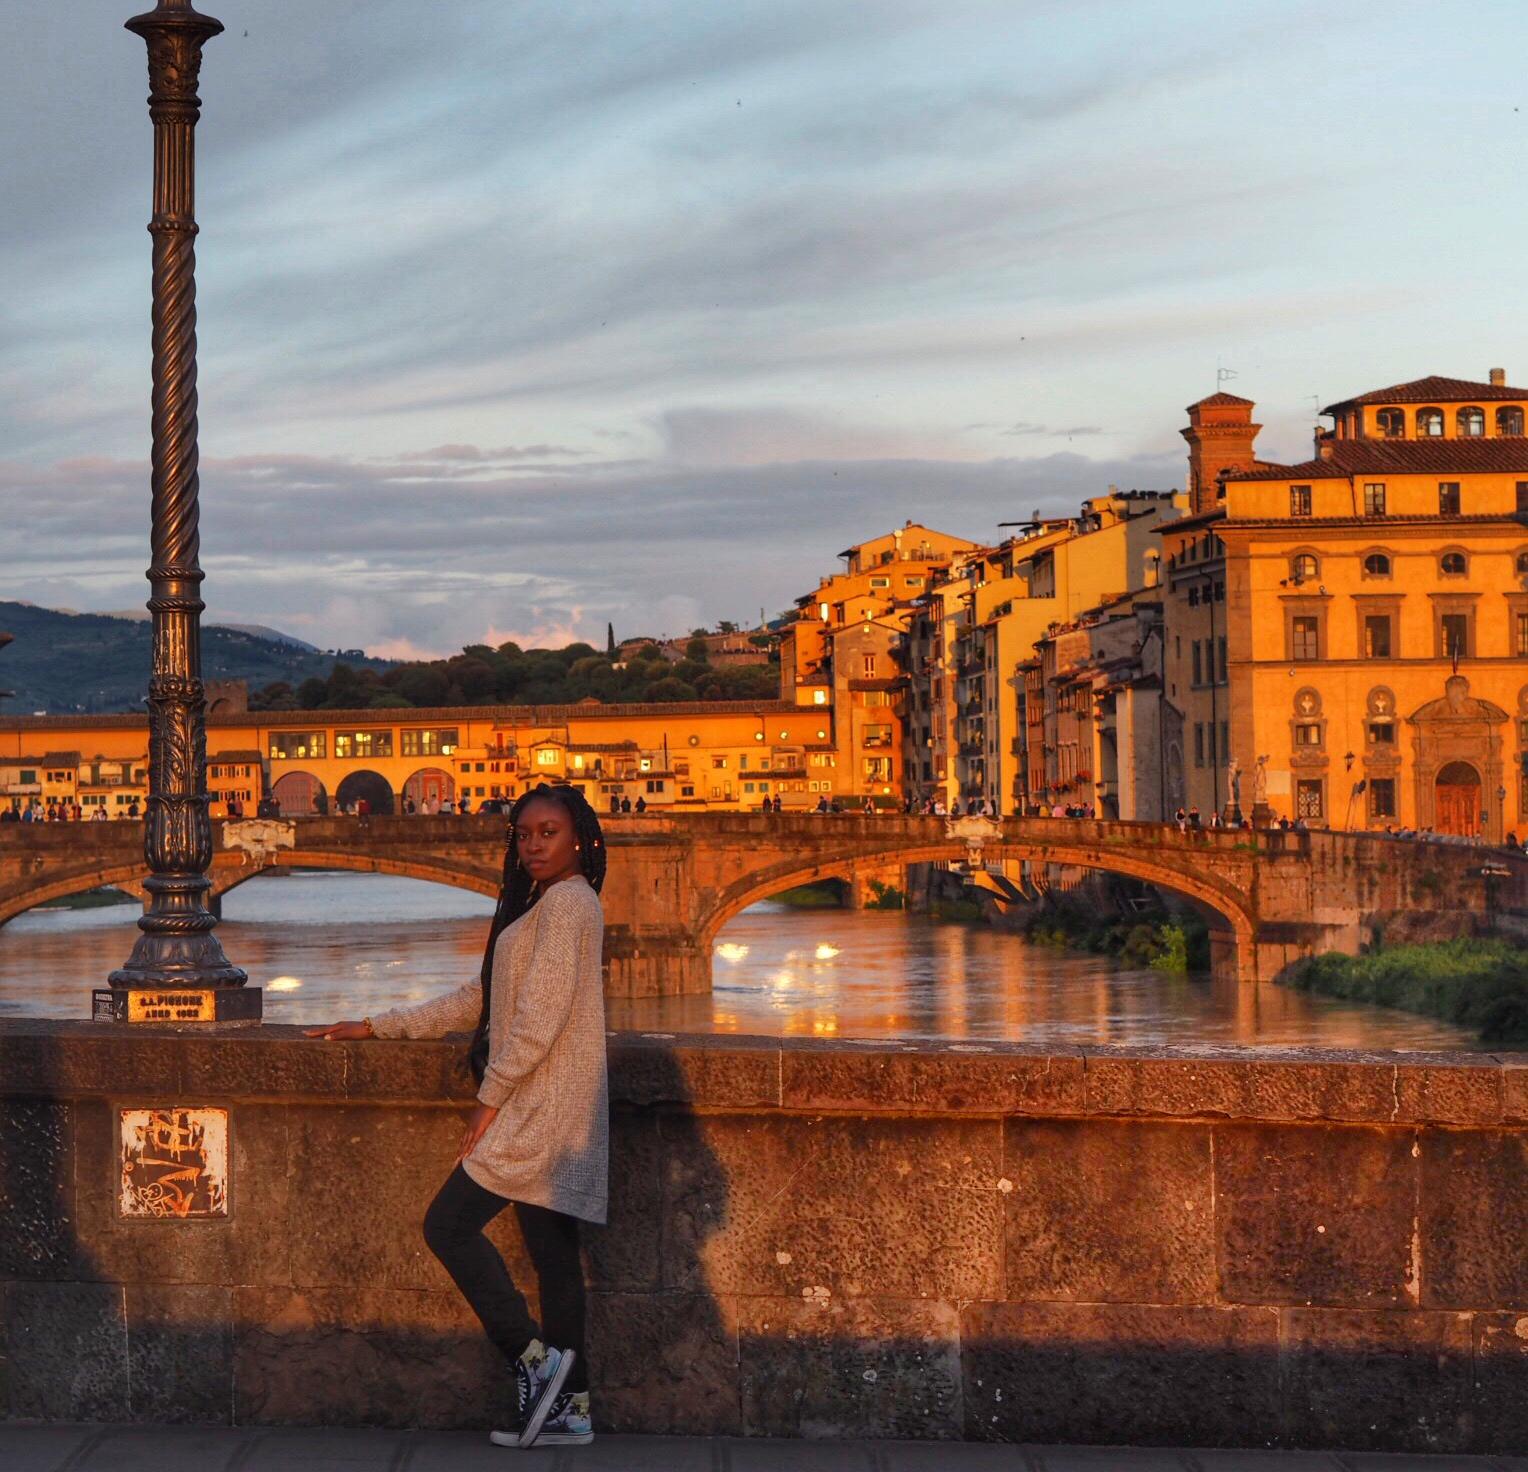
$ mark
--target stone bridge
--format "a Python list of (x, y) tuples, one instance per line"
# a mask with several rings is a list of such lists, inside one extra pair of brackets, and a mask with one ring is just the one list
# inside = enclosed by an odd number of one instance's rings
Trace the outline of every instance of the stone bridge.
[[(644, 814), (603, 819), (611, 853), (605, 893), (607, 985), (611, 995), (663, 995), (710, 990), (713, 940), (723, 925), (744, 907), (794, 885), (835, 878), (860, 891), (870, 876), (894, 875), (909, 863), (947, 860), (971, 866), (1004, 859), (1102, 870), (1156, 884), (1191, 901), (1210, 920), (1216, 969), (1248, 981), (1271, 980), (1296, 958), (1331, 949), (1352, 950), (1400, 917), (1436, 911), (1442, 931), (1458, 933), (1497, 913), (1528, 913), (1528, 859), (1499, 850), (1326, 831), (1178, 830), (1171, 825), (1037, 818), (993, 819), (866, 815)], [(501, 817), (335, 817), (215, 822), (214, 896), (274, 866), (338, 869), (399, 875), (495, 895), (502, 866), (504, 823)], [(36, 905), (102, 884), (137, 891), (144, 869), (140, 823), (0, 826), (0, 924)]]

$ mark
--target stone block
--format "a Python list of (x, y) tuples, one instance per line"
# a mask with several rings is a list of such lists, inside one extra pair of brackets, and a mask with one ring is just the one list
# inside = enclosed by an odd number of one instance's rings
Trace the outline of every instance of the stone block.
[(1421, 1199), (1420, 1227), (1423, 1307), (1459, 1309), (1521, 1304), (1528, 1308), (1528, 1133), (1521, 1131), (1427, 1131), (1420, 1138)]
[(1416, 1177), (1411, 1131), (1290, 1126), (1214, 1126), (1216, 1214), (1222, 1299), (1230, 1302), (1375, 1307), (1413, 1303), (1416, 1295), (1412, 1254)]
[(905, 1113), (912, 1109), (915, 1092), (913, 1053), (894, 1047), (857, 1050), (791, 1041), (780, 1054), (780, 1101), (785, 1108), (866, 1111), (884, 1110)]
[(1503, 1070), (1503, 1119), (1514, 1124), (1528, 1124), (1528, 1065), (1508, 1064)]
[(656, 1120), (651, 1113), (616, 1108), (610, 1115), (610, 1162), (608, 1219), (605, 1225), (584, 1224), (580, 1230), (588, 1254), (590, 1284), (604, 1291), (654, 1291), (660, 1286), (659, 1247), (662, 1220), (661, 1163)]
[(1089, 1113), (1283, 1121), (1388, 1122), (1395, 1108), (1393, 1064), (1354, 1054), (1292, 1055), (1277, 1060), (1251, 1050), (1199, 1050), (1174, 1048), (1171, 1053), (1086, 1049), (1086, 1107)]
[(221, 1285), (132, 1283), (125, 1286), (131, 1416), (137, 1421), (160, 1423), (228, 1424), (232, 1408), (232, 1289)]
[(587, 1336), (591, 1370), (601, 1424), (613, 1432), (698, 1436), (735, 1435), (741, 1431), (738, 1394), (738, 1350), (735, 1300), (702, 1293), (618, 1294), (596, 1293), (590, 1296)]
[[(80, 1240), (89, 1247), (88, 1266), (80, 1271), (100, 1280), (125, 1282), (249, 1283), (286, 1281), (290, 1272), (289, 1185), (286, 1108), (275, 1104), (230, 1104), (198, 1094), (194, 1099), (174, 1095), (85, 1101), (76, 1104), (76, 1195)], [(121, 1162), (118, 1106), (183, 1103), (222, 1104), (229, 1108), (229, 1215), (214, 1219), (124, 1218), (119, 1213)], [(333, 1224), (325, 1220), (321, 1231), (328, 1234)]]
[[(469, 1116), (468, 1108), (350, 1106), (296, 1108), (291, 1114), (290, 1183), (291, 1198), (290, 1283), (297, 1287), (363, 1284), (379, 1288), (454, 1290), (451, 1280), (423, 1241), (423, 1221), (428, 1206), (451, 1172)], [(534, 1282), (509, 1209), (488, 1227), (488, 1236), (499, 1246), (517, 1283)]]
[(70, 1104), (59, 1100), (19, 1098), (7, 1101), (0, 1113), (0, 1233), (0, 1277), (66, 1278), (78, 1275), (73, 1270), (80, 1256), (74, 1202), (73, 1114)]
[(1238, 1445), (1266, 1440), (1277, 1433), (1280, 1403), (1277, 1311), (1268, 1309), (1029, 1303), (970, 1304), (962, 1313), (962, 1354), (966, 1435), (972, 1439), (1122, 1445)]
[(1498, 1125), (1503, 1118), (1503, 1071), (1499, 1062), (1491, 1057), (1451, 1054), (1436, 1058), (1408, 1059), (1396, 1067), (1395, 1122), (1407, 1123)]
[(236, 1035), (207, 1035), (187, 1040), (181, 1060), (181, 1085), (186, 1092), (227, 1096), (291, 1098), (297, 1096), (338, 1099), (345, 1095), (346, 1047), (320, 1040), (270, 1035), (278, 1030), (265, 1027), (254, 1033)]
[(1215, 1239), (1209, 1126), (1204, 1124), (1014, 1119), (1005, 1124), (1004, 1175), (1012, 1187), (1005, 1195), (1006, 1299), (1210, 1304), (1216, 1292)]
[(943, 1299), (994, 1298), (1001, 1294), (1001, 1127), (999, 1121), (826, 1116), (664, 1116), (659, 1123), (664, 1165), (663, 1281), (666, 1288), (793, 1298), (809, 1290), (837, 1295)]
[[(23, 1027), (0, 1030), (0, 1088), (7, 1094), (82, 1096), (138, 1090), (159, 1093), (178, 1090), (186, 1038), (162, 1029), (130, 1030), (118, 1024), (73, 1023), (26, 1019)], [(89, 1002), (82, 994), (82, 1006)]]
[(959, 1317), (953, 1305), (931, 1300), (793, 1298), (791, 1299), (753, 1298), (740, 1300), (738, 1324), (743, 1431), (748, 1435), (836, 1439), (846, 1437), (959, 1439), (962, 1431)]
[(7, 1398), (6, 1415), (11, 1418), (68, 1421), (124, 1421), (129, 1418), (126, 1330), (122, 1287), (113, 1284), (81, 1282), (34, 1282), (17, 1280), (4, 1285), (3, 1352)]
[(1482, 1452), (1521, 1453), (1528, 1449), (1528, 1312), (1514, 1313), (1481, 1313), (1473, 1316), (1473, 1382), (1474, 1449)]
[(774, 1039), (743, 1037), (688, 1037), (671, 1041), (612, 1034), (609, 1043), (611, 1106), (698, 1105), (744, 1109), (777, 1106), (780, 1101), (780, 1044)]
[(1469, 1315), (1382, 1310), (1370, 1312), (1312, 1309), (1282, 1309), (1285, 1353), (1286, 1433), (1295, 1445), (1444, 1452), (1468, 1450), (1471, 1437), (1471, 1323)]
[(1082, 1112), (1085, 1107), (1085, 1067), (1081, 1051), (1048, 1049), (1029, 1052), (1006, 1048), (981, 1053), (973, 1050), (946, 1048), (936, 1052), (920, 1051), (910, 1054), (914, 1105), (920, 1111), (1015, 1115)]
[(337, 1044), (311, 1040), (311, 1046), (337, 1049), (343, 1056), (345, 1071), (344, 1094), (347, 1099), (416, 1101), (453, 1100), (471, 1104), (475, 1096), (469, 1073), (463, 1072), (467, 1037), (450, 1041), (378, 1039)]
[(245, 1287), (234, 1289), (234, 1418), (237, 1424), (306, 1424), (412, 1428), (489, 1426), (515, 1413), (511, 1377), (502, 1355), (489, 1344), (474, 1316), (453, 1288), (449, 1294), (349, 1286), (340, 1288)]

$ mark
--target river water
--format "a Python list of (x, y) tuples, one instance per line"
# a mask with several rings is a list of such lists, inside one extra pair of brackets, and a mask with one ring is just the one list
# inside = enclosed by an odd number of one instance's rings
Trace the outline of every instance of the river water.
[[(611, 1028), (655, 1032), (709, 1032), (860, 1039), (905, 1038), (1069, 1044), (1211, 1044), (1401, 1050), (1472, 1047), (1469, 1033), (1396, 1011), (1337, 1003), (1280, 988), (1125, 968), (1105, 958), (1029, 946), (1012, 934), (896, 912), (801, 910), (765, 901), (739, 914), (718, 936), (710, 996), (609, 1003)], [(263, 988), (266, 1021), (312, 1024), (415, 1001), (475, 977), (492, 903), (465, 891), (393, 877), (326, 872), (253, 880), (227, 894), (219, 934), (228, 956)], [(32, 910), (0, 928), (0, 1014), (86, 1018), (92, 989), (127, 959), (134, 937), (135, 904), (94, 910)]]

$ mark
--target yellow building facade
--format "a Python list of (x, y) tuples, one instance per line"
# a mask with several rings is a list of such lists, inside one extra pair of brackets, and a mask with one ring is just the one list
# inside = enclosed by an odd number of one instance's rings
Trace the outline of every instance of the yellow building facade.
[(898, 650), (919, 599), (949, 564), (973, 552), (978, 544), (909, 521), (902, 527), (844, 550), (845, 570), (821, 580), (817, 589), (796, 599), (797, 619), (783, 632), (781, 643), (782, 699), (832, 714), (837, 737), (833, 786), (818, 793), (851, 806), (896, 807), (902, 804), (906, 780)]
[(1246, 404), (1244, 445), (1213, 468), (1214, 503), (1164, 533), (1168, 580), (1169, 694), (1183, 715), (1177, 787), (1184, 801), (1210, 811), (1261, 804), (1271, 816), (1327, 826), (1412, 829), (1499, 839), (1528, 827), (1528, 439), (1522, 434), (1528, 395), (1496, 371), (1486, 383), (1429, 377), (1328, 405), (1334, 428), (1318, 434), (1314, 458), (1294, 465), (1267, 464), (1251, 456), (1250, 404)]
[[(804, 810), (839, 791), (831, 710), (770, 701), (645, 705), (459, 708), (440, 710), (225, 712), (208, 718), (208, 785), (213, 816), (226, 816), (231, 798), (250, 816), (268, 792), (287, 816), (325, 811), (432, 812), (468, 796), (474, 809), (489, 798), (512, 799), (542, 781), (572, 783), (603, 811), (613, 799), (665, 810), (750, 810), (779, 797), (782, 809)], [(0, 803), (21, 805), (52, 791), (104, 796), (110, 816), (123, 816), (131, 800), (146, 797), (147, 733), (144, 717), (0, 717)], [(46, 751), (74, 762), (46, 763), (27, 754)], [(43, 776), (66, 772), (71, 780), (48, 785)], [(84, 761), (64, 746), (98, 754)]]

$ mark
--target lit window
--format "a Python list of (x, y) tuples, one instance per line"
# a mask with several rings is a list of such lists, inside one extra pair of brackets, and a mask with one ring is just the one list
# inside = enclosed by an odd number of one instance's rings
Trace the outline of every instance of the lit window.
[(1295, 582), (1299, 583), (1316, 578), (1319, 572), (1319, 565), (1317, 559), (1314, 555), (1308, 553), (1295, 556), (1291, 562), (1291, 574)]
[(1456, 516), (1461, 514), (1461, 506), (1460, 487), (1459, 483), (1439, 482), (1439, 514), (1445, 516)]
[(559, 751), (554, 747), (537, 748), (536, 755), (537, 766), (552, 766), (557, 764), (559, 759)]
[(1465, 406), (1458, 410), (1456, 416), (1457, 433), (1461, 437), (1480, 437), (1485, 435), (1485, 415), (1481, 408), (1474, 406)]
[(1308, 485), (1296, 485), (1290, 487), (1290, 516), (1295, 517), (1308, 517), (1312, 515), (1312, 488)]
[(1442, 410), (1437, 408), (1425, 408), (1417, 411), (1416, 420), (1417, 433), (1419, 437), (1441, 437), (1444, 432), (1444, 416)]
[(1366, 483), (1364, 487), (1364, 515), (1371, 517), (1383, 517), (1386, 513), (1386, 483)]

